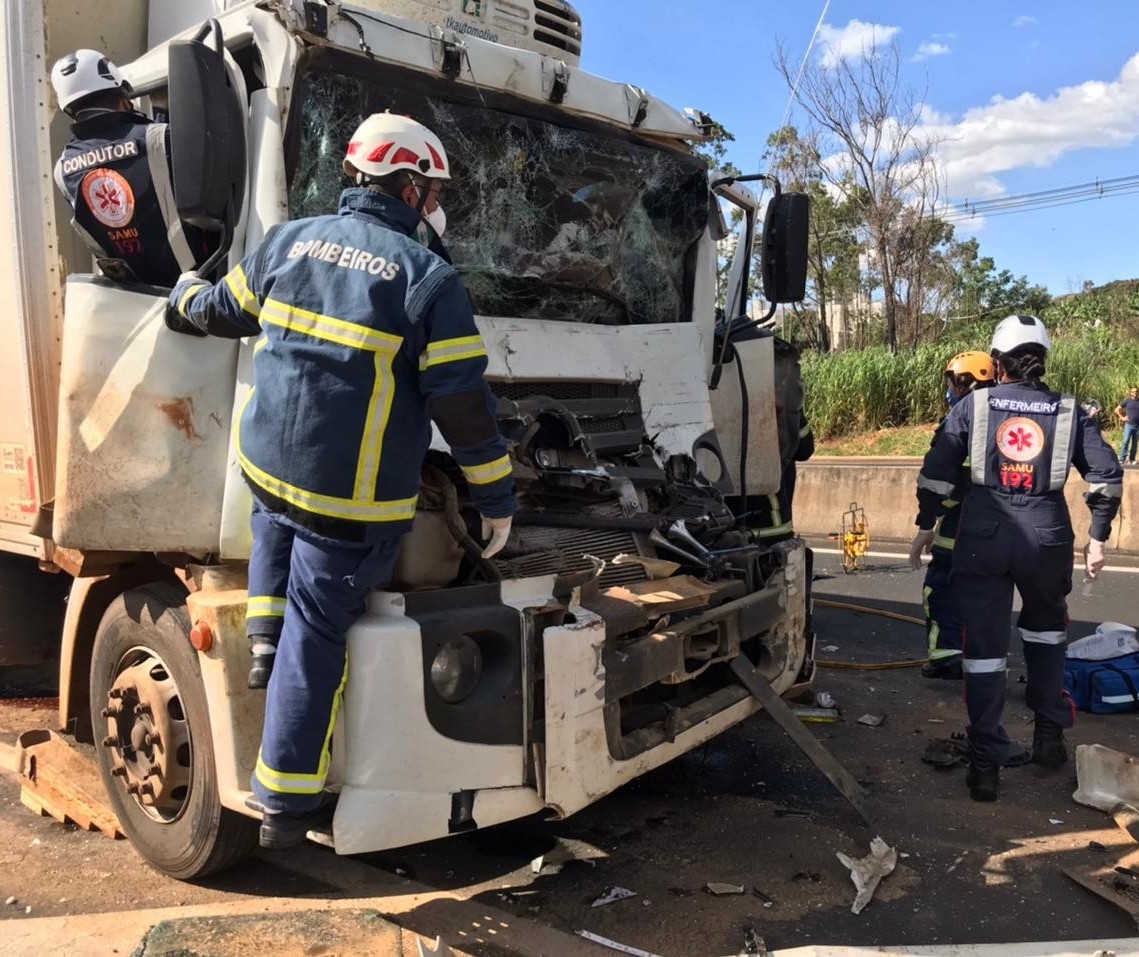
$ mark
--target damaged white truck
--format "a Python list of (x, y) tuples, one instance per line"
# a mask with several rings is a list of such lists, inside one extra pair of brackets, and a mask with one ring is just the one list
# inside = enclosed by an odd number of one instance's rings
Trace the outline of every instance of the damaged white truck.
[[(331, 829), (312, 836), (346, 855), (404, 845), (539, 812), (568, 815), (742, 721), (759, 707), (728, 666), (742, 654), (778, 694), (806, 685), (812, 675), (808, 552), (800, 539), (766, 545), (740, 519), (744, 496), (775, 493), (781, 473), (780, 422), (798, 416), (795, 375), (777, 392), (773, 340), (743, 316), (759, 202), (738, 180), (712, 177), (693, 148), (713, 130), (707, 115), (674, 110), (642, 90), (580, 70), (581, 20), (565, 0), (252, 0), (101, 0), (8, 0), (4, 5), (6, 145), (0, 190), (12, 214), (2, 226), (8, 301), (0, 322), (0, 370), (14, 399), (0, 413), (0, 546), (74, 576), (61, 641), (60, 726), (95, 745), (106, 790), (124, 831), (155, 868), (187, 880), (233, 865), (256, 845), (256, 824), (244, 803), (258, 749), (264, 694), (245, 688), (249, 661), (244, 631), (250, 500), (231, 446), (231, 424), (250, 386), (252, 342), (185, 338), (164, 328), (165, 290), (115, 284), (93, 270), (52, 187), (50, 165), (67, 131), (46, 84), (51, 61), (90, 39), (93, 17), (145, 110), (169, 112), (175, 190), (183, 217), (218, 231), (223, 272), (282, 220), (332, 211), (344, 182), (339, 163), (349, 134), (363, 115), (390, 109), (418, 118), (442, 137), (462, 188), (448, 194), (448, 245), (475, 307), (503, 432), (508, 437), (521, 506), (508, 547), (491, 562), (480, 558), (464, 481), (438, 436), (426, 464), (414, 531), (404, 540), (392, 590), (376, 594), (349, 636), (350, 674), (334, 739), (328, 786), (340, 794)], [(761, 236), (765, 297), (774, 303), (803, 297), (806, 198), (776, 189)], [(717, 310), (717, 263), (726, 203), (741, 209), (744, 224), (724, 308)]]

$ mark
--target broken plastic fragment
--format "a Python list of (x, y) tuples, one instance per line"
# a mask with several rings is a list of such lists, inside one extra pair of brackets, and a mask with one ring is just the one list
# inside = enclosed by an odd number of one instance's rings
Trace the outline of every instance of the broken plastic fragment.
[(879, 715), (867, 713), (863, 715), (859, 718), (857, 723), (871, 727), (879, 727), (885, 720), (885, 715)]
[(593, 901), (591, 906), (595, 908), (625, 899), (637, 896), (636, 892), (627, 888), (618, 886), (615, 886), (607, 889), (600, 897)]
[(706, 890), (710, 893), (716, 896), (741, 895), (745, 892), (744, 886), (721, 882), (710, 882), (706, 884)]
[(856, 893), (851, 910), (853, 914), (859, 914), (870, 901), (880, 881), (894, 870), (897, 862), (897, 851), (889, 846), (879, 837), (875, 837), (870, 843), (870, 852), (866, 857), (856, 860), (841, 852), (835, 853), (842, 864), (850, 870)]

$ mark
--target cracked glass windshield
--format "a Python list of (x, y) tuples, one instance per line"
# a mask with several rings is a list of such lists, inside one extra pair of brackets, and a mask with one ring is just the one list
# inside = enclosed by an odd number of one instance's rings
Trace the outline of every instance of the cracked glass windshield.
[(480, 315), (620, 325), (681, 322), (689, 319), (695, 247), (705, 227), (709, 208), (705, 166), (698, 159), (603, 132), (569, 128), (507, 111), (505, 98), (469, 103), (443, 99), (421, 78), (395, 73), (391, 82), (373, 82), (313, 64), (299, 88), (289, 200), (291, 218), (333, 212), (346, 181), (340, 166), (347, 140), (362, 116), (388, 109), (415, 117), (437, 133), (448, 150), (453, 179), (441, 197), (448, 217), (445, 242)]

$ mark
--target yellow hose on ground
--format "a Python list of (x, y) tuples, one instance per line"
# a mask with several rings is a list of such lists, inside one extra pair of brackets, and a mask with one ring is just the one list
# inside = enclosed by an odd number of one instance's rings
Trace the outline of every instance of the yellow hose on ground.
[[(856, 670), (861, 671), (901, 669), (921, 666), (929, 661), (929, 657), (891, 662), (867, 663), (855, 663), (815, 659), (815, 665), (820, 668), (839, 670)], [(813, 599), (813, 604), (817, 606), (879, 616), (908, 623), (924, 626), (926, 621), (912, 616), (903, 615), (885, 610), (846, 602), (841, 602), (823, 599)]]

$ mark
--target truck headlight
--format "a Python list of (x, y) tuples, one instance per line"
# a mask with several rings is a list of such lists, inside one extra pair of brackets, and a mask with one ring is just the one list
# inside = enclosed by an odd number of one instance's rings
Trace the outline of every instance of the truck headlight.
[(469, 636), (461, 635), (446, 642), (438, 651), (431, 665), (430, 676), (434, 689), (444, 701), (450, 704), (457, 704), (470, 696), (477, 686), (481, 677), (483, 665), (482, 654), (478, 644)]

